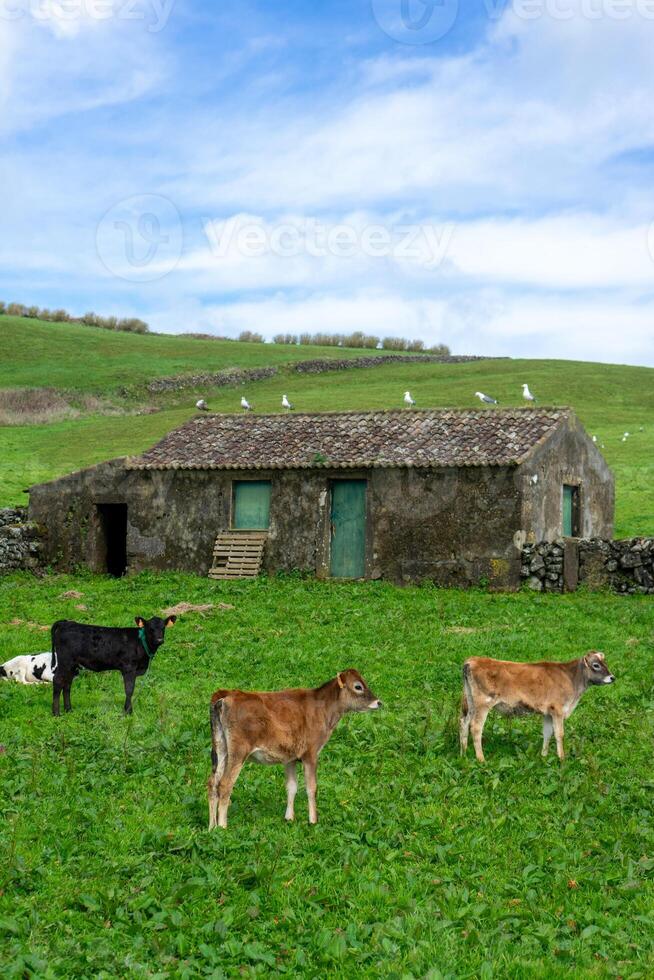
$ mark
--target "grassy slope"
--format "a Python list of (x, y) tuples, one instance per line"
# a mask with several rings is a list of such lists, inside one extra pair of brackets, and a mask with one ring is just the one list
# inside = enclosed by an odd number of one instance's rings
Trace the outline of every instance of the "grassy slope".
[(65, 323), (54, 323), (4, 316), (0, 316), (0, 349), (12, 352), (0, 360), (0, 387), (52, 387), (106, 395), (123, 386), (139, 384), (152, 378), (202, 371), (216, 371), (231, 367), (251, 368), (318, 357), (355, 356), (362, 351), (342, 351), (336, 348), (278, 346), (232, 342), (193, 340), (182, 336), (136, 335)]
[[(25, 501), (22, 490), (29, 485), (111, 457), (141, 451), (193, 414), (196, 394), (204, 394), (215, 411), (237, 411), (241, 394), (244, 390), (258, 411), (278, 411), (282, 393), (287, 392), (299, 409), (312, 410), (382, 408), (401, 405), (403, 391), (410, 387), (420, 406), (479, 406), (473, 395), (478, 388), (496, 395), (504, 406), (521, 404), (521, 382), (528, 381), (543, 403), (573, 406), (590, 432), (598, 435), (607, 459), (616, 472), (618, 488), (616, 533), (620, 536), (654, 533), (654, 373), (653, 369), (558, 361), (501, 360), (452, 365), (410, 363), (319, 375), (283, 375), (245, 388), (179, 393), (159, 399), (160, 413), (146, 416), (98, 417), (39, 426), (0, 429), (0, 505)], [(633, 433), (627, 443), (620, 442), (624, 430)]]
[[(296, 579), (222, 584), (183, 575), (142, 576), (118, 582), (95, 578), (0, 579), (0, 658), (45, 647), (48, 639), (33, 625), (10, 625), (14, 617), (44, 625), (63, 615), (120, 625), (179, 601), (232, 603), (235, 609), (182, 618), (158, 655), (148, 678), (137, 683), (134, 717), (123, 719), (119, 677), (86, 675), (74, 682), (72, 715), (55, 721), (49, 714), (51, 690), (0, 684), (0, 908), (0, 973), (4, 976), (168, 977), (285, 975), (321, 977), (651, 977), (654, 973), (654, 832), (651, 755), (652, 689), (651, 600), (579, 593), (573, 596), (498, 595), (397, 588), (383, 584), (329, 585)], [(217, 686), (273, 687), (321, 682), (351, 664), (357, 666), (387, 706), (379, 715), (350, 717), (341, 724), (320, 760), (320, 826), (309, 828), (301, 786), (296, 826), (285, 826), (283, 775), (279, 768), (247, 766), (236, 784), (229, 831), (207, 834), (205, 784), (209, 769), (208, 697)], [(540, 759), (540, 726), (535, 719), (489, 721), (486, 731), (487, 766), (458, 758), (455, 723), (462, 660), (473, 654), (525, 659), (571, 657), (592, 646), (603, 648), (618, 679), (614, 687), (589, 691), (567, 726), (567, 762)], [(86, 612), (61, 593), (80, 588)]]

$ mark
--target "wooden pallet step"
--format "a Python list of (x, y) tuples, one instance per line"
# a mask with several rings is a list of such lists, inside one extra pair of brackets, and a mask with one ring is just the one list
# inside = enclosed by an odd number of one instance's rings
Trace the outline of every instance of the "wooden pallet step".
[(230, 531), (222, 532), (217, 536), (214, 547), (212, 568), (209, 573), (209, 577), (215, 580), (226, 579), (252, 578), (258, 576), (262, 566), (264, 548), (267, 538), (267, 532)]

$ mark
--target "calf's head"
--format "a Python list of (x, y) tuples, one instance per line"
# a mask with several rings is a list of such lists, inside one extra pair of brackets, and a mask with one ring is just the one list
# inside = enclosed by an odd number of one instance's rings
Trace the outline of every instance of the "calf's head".
[(615, 678), (609, 670), (606, 664), (604, 653), (597, 651), (590, 651), (583, 657), (584, 666), (587, 679), (592, 684), (609, 684), (614, 682)]
[(0, 678), (5, 678), (5, 680), (8, 676), (8, 675), (4, 667), (5, 666), (0, 665)]
[(339, 689), (339, 699), (345, 711), (364, 711), (380, 709), (382, 703), (369, 688), (363, 678), (357, 670), (349, 669), (339, 673), (336, 678)]
[(166, 628), (173, 626), (176, 621), (176, 616), (172, 615), (165, 619), (156, 617), (146, 620), (138, 615), (135, 619), (136, 624), (139, 628), (144, 630), (146, 642), (150, 651), (153, 652), (164, 643), (164, 633)]

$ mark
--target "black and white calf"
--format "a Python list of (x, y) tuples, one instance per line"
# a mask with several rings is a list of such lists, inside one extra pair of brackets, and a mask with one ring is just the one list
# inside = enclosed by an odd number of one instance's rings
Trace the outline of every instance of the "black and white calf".
[(53, 657), (50, 652), (37, 654), (18, 656), (0, 665), (0, 678), (24, 684), (51, 683), (53, 679), (53, 672), (52, 665)]
[(140, 617), (135, 617), (136, 628), (115, 628), (80, 624), (73, 621), (57, 621), (52, 628), (52, 643), (56, 664), (53, 681), (53, 715), (60, 715), (60, 695), (63, 690), (65, 711), (71, 711), (70, 692), (73, 680), (81, 669), (99, 672), (116, 670), (122, 673), (126, 697), (124, 711), (130, 715), (132, 711), (131, 700), (137, 677), (145, 674), (156, 652), (163, 643), (165, 629), (175, 623), (176, 617), (170, 616), (166, 619), (155, 617), (147, 621)]

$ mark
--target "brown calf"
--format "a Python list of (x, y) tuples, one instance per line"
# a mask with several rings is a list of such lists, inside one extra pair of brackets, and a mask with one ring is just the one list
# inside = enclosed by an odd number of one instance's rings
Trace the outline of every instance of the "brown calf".
[(208, 780), (209, 829), (227, 826), (227, 814), (232, 790), (244, 762), (249, 758), (264, 764), (281, 764), (285, 766), (287, 797), (286, 820), (294, 820), (294, 800), (297, 790), (296, 766), (298, 761), (302, 761), (309, 804), (309, 822), (314, 825), (318, 819), (316, 804), (316, 772), (318, 756), (343, 715), (349, 712), (375, 710), (382, 704), (370, 690), (359, 673), (350, 668), (316, 689), (294, 689), (277, 692), (245, 692), (237, 690), (219, 690), (212, 696), (210, 714), (212, 737), (212, 774)]
[(563, 760), (564, 720), (571, 715), (582, 695), (590, 685), (611, 684), (615, 678), (608, 670), (603, 653), (591, 650), (582, 658), (563, 663), (545, 662), (526, 664), (474, 657), (466, 661), (463, 668), (463, 692), (460, 722), (460, 740), (461, 754), (466, 753), (470, 728), (476, 755), (479, 762), (485, 761), (482, 746), (482, 732), (488, 713), (494, 708), (504, 715), (510, 716), (534, 713), (543, 715), (543, 756), (547, 755), (550, 739), (554, 731), (559, 759)]

